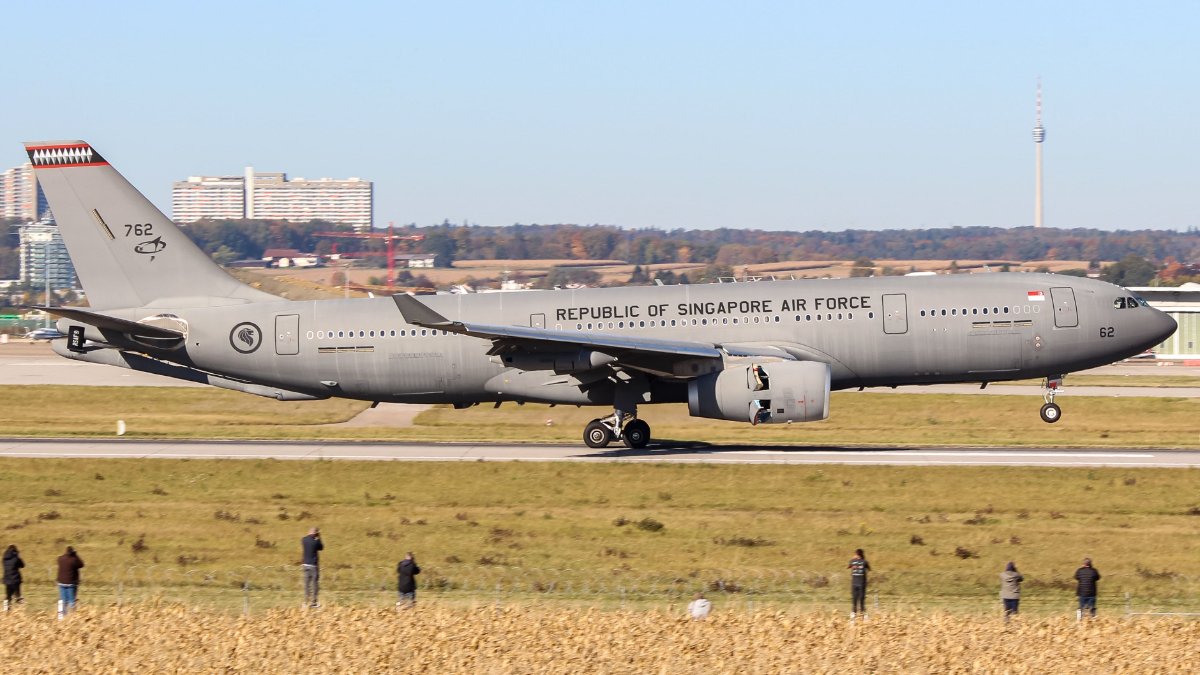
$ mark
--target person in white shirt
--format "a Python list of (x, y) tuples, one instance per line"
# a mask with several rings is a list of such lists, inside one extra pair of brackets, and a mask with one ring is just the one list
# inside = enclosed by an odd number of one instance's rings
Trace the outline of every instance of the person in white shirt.
[(694, 600), (687, 607), (688, 612), (692, 619), (697, 620), (705, 619), (709, 614), (711, 610), (711, 602), (705, 598), (703, 593), (697, 593)]

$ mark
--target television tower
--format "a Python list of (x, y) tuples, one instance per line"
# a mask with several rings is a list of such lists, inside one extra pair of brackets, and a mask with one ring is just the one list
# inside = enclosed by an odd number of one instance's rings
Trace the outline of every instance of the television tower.
[(1042, 99), (1040, 78), (1038, 77), (1036, 101), (1036, 124), (1033, 130), (1033, 137), (1036, 149), (1036, 174), (1035, 197), (1035, 219), (1034, 224), (1035, 228), (1041, 228), (1043, 224), (1043, 143), (1045, 139), (1045, 130), (1042, 124)]

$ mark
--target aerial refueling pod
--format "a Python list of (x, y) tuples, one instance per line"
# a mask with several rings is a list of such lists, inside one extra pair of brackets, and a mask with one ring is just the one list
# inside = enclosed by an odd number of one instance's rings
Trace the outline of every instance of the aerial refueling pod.
[(691, 416), (746, 422), (753, 424), (818, 421), (827, 418), (829, 409), (830, 369), (829, 364), (812, 361), (783, 361), (732, 367), (690, 381), (688, 387), (689, 412)]

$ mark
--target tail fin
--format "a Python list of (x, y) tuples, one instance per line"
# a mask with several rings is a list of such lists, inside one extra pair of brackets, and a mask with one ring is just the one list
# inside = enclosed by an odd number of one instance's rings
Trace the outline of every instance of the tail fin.
[(28, 142), (24, 145), (92, 308), (98, 309), (157, 306), (182, 306), (268, 300), (278, 298), (240, 283), (217, 265), (87, 143), (80, 141)]

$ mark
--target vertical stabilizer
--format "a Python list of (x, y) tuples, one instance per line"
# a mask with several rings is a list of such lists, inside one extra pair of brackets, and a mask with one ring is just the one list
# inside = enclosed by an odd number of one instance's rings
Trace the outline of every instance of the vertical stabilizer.
[(172, 305), (183, 306), (278, 299), (239, 282), (217, 265), (86, 142), (79, 141), (31, 142), (24, 145), (92, 308), (97, 309)]

